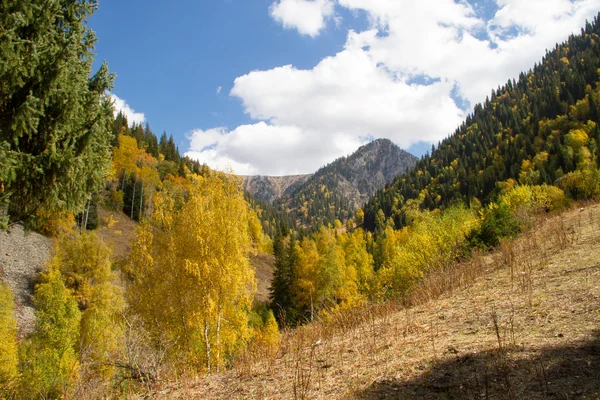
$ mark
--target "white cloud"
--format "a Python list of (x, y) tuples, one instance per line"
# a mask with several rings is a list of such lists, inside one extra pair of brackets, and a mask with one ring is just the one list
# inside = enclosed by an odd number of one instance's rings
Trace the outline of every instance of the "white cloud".
[(332, 160), (340, 155), (348, 154), (355, 150), (360, 144), (358, 137), (345, 140), (335, 135), (322, 136), (317, 132), (308, 132), (293, 126), (280, 126), (259, 122), (255, 124), (238, 126), (234, 131), (228, 131), (224, 128), (215, 128), (204, 131), (199, 129), (193, 131), (187, 136), (190, 140), (190, 149), (185, 155), (197, 160), (219, 170), (232, 170), (236, 173), (242, 175), (279, 175), (300, 174), (313, 172), (324, 164), (324, 160)]
[(460, 94), (473, 104), (484, 100), (492, 89), (530, 68), (544, 56), (546, 49), (551, 49), (556, 43), (566, 40), (567, 36), (581, 27), (586, 19), (592, 19), (600, 8), (600, 0), (495, 0), (499, 9), (491, 20), (487, 21), (480, 17), (468, 3), (451, 0), (400, 2), (393, 0), (339, 0), (340, 5), (353, 10), (364, 10), (370, 17), (373, 29), (359, 34), (363, 46), (368, 46), (370, 54), (374, 59), (402, 76), (413, 76), (422, 75), (446, 79), (457, 83)]
[[(388, 137), (405, 149), (420, 141), (437, 142), (453, 132), (476, 102), (482, 102), (492, 89), (532, 67), (555, 43), (564, 41), (570, 33), (578, 31), (586, 19), (591, 20), (600, 8), (600, 0), (496, 0), (498, 10), (492, 18), (483, 18), (467, 1), (431, 0), (404, 2), (393, 0), (337, 0), (339, 6), (354, 12), (363, 11), (368, 17), (371, 27), (361, 32), (349, 31), (343, 50), (322, 60), (313, 68), (302, 70), (289, 65), (249, 73), (235, 79), (230, 95), (240, 99), (247, 114), (258, 123), (238, 127), (230, 131), (197, 131), (192, 134), (192, 152), (214, 167), (225, 161), (247, 173), (285, 174), (310, 172), (340, 156), (348, 154), (359, 146), (361, 136)], [(292, 23), (295, 13), (286, 8), (306, 1), (282, 0), (272, 5), (271, 14), (286, 26), (298, 29), (301, 33), (317, 35), (323, 27), (328, 14), (319, 11), (311, 24), (304, 20)], [(457, 94), (471, 103), (467, 110), (460, 109), (454, 99)], [(326, 2), (310, 2), (309, 6), (317, 9)], [(202, 151), (204, 142), (210, 142), (211, 149)]]
[(216, 94), (219, 95), (220, 95), (220, 94), (222, 90), (222, 86), (218, 86), (216, 90)]
[(367, 51), (353, 45), (352, 34), (346, 49), (335, 56), (324, 59), (313, 70), (300, 70), (287, 66), (267, 71), (256, 71), (236, 79), (231, 94), (242, 99), (246, 112), (254, 119), (267, 121), (276, 126), (295, 126), (307, 132), (318, 132), (321, 137), (335, 134), (348, 138), (370, 135), (376, 137), (389, 137), (406, 148), (414, 142), (412, 138), (417, 137), (421, 140), (436, 140), (445, 135), (462, 120), (463, 114), (449, 96), (454, 83), (447, 81), (441, 81), (429, 86), (412, 85), (390, 73), (384, 66), (378, 66)]
[(135, 123), (136, 124), (141, 124), (146, 121), (145, 113), (137, 112), (128, 105), (125, 101), (114, 94), (109, 94), (114, 103), (113, 107), (114, 109), (114, 115), (117, 116), (119, 112), (122, 112), (126, 117), (129, 125), (131, 126)]
[(321, 30), (325, 28), (326, 20), (332, 16), (334, 12), (334, 4), (333, 0), (276, 0), (271, 6), (269, 10), (272, 17), (286, 28), (298, 30), (299, 33), (313, 37), (318, 36)]

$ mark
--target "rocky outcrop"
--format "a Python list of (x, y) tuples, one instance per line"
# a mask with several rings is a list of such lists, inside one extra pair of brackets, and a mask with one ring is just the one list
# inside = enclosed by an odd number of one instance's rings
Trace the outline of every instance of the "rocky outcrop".
[(309, 174), (307, 175), (303, 175), (281, 176), (277, 177), (269, 176), (247, 176), (243, 177), (244, 181), (244, 187), (245, 191), (255, 198), (262, 201), (272, 204), (277, 200), (286, 195), (289, 195), (305, 183), (313, 174)]

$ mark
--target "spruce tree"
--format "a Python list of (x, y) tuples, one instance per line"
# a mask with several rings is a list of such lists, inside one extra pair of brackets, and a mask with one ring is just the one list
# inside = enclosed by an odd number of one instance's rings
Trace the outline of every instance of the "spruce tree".
[(110, 148), (113, 127), (112, 102), (105, 92), (112, 87), (113, 77), (105, 63), (92, 75), (93, 49), (96, 39), (93, 31), (86, 27), (86, 20), (98, 6), (94, 0), (7, 0), (0, 3), (0, 52), (2, 59), (0, 66), (0, 160), (0, 199), (5, 205), (0, 207), (8, 210), (11, 221), (25, 219), (41, 208), (47, 211), (81, 211), (90, 195), (102, 184), (110, 164)]
[(296, 313), (294, 309), (293, 293), (292, 290), (295, 278), (294, 273), (294, 269), (298, 259), (298, 255), (296, 247), (296, 241), (292, 234), (286, 245), (285, 240), (286, 233), (282, 227), (279, 227), (273, 242), (273, 246), (275, 259), (275, 263), (269, 298), (271, 302), (271, 306), (275, 313), (280, 325), (291, 324), (295, 324), (296, 320)]

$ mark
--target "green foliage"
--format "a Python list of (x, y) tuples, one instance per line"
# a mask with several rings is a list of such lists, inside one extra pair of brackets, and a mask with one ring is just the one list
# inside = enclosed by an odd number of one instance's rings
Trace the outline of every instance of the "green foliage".
[(557, 180), (557, 185), (572, 198), (584, 200), (587, 199), (600, 199), (600, 170), (592, 163), (589, 162), (582, 165), (581, 169), (568, 173)]
[(10, 288), (6, 285), (0, 282), (0, 399), (9, 395), (16, 385), (18, 376), (18, 368), (17, 325), (14, 313), (14, 297)]
[(22, 382), (22, 393), (24, 398), (59, 398), (67, 394), (77, 380), (78, 372), (77, 344), (79, 336), (79, 327), (81, 316), (76, 300), (72, 297), (64, 284), (59, 270), (52, 267), (44, 277), (44, 282), (38, 285), (35, 291), (34, 301), (36, 320), (36, 329), (30, 339), (23, 345), (21, 360)]
[(17, 161), (15, 155), (9, 152), (10, 147), (9, 147), (8, 143), (0, 141), (0, 230), (5, 230), (8, 226), (9, 219), (8, 210), (9, 201), (11, 193), (5, 186), (5, 182), (13, 181), (16, 177), (16, 169)]
[(471, 231), (468, 238), (469, 242), (472, 247), (492, 247), (500, 244), (500, 239), (507, 237), (512, 237), (520, 232), (520, 224), (513, 214), (508, 204), (503, 202), (499, 203), (491, 203), (485, 210), (483, 214), (483, 219), (479, 228), (476, 228)]
[(568, 200), (562, 190), (558, 187), (545, 185), (540, 186), (518, 185), (499, 197), (499, 203), (505, 203), (510, 209), (513, 215), (523, 223), (526, 223), (529, 218), (542, 211), (560, 210), (564, 208), (568, 205)]
[(294, 268), (299, 256), (295, 238), (293, 235), (286, 239), (287, 233), (283, 227), (280, 227), (277, 232), (273, 241), (273, 253), (275, 258), (275, 262), (269, 297), (271, 306), (280, 325), (295, 325), (297, 316), (294, 302), (292, 289), (296, 278)]
[(3, 156), (1, 193), (10, 201), (9, 211), (11, 220), (28, 219), (40, 206), (49, 211), (81, 211), (90, 193), (97, 191), (102, 186), (109, 167), (112, 113), (111, 101), (105, 93), (112, 85), (113, 77), (104, 63), (95, 74), (91, 73), (95, 35), (86, 25), (86, 20), (94, 11), (97, 3), (86, 1), (46, 0), (11, 1), (3, 1), (0, 7), (0, 52), (3, 56), (0, 65), (0, 140)]
[(76, 218), (78, 226), (82, 229), (93, 230), (98, 228), (99, 224), (98, 207), (98, 203), (100, 199), (98, 194), (94, 194), (87, 202), (83, 210)]

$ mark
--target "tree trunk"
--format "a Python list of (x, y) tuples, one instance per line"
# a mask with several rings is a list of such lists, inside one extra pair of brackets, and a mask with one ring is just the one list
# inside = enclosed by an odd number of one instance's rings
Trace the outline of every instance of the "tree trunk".
[(217, 370), (217, 374), (219, 371), (220, 360), (221, 354), (220, 339), (221, 317), (221, 310), (219, 306), (217, 325), (216, 337), (217, 353), (216, 358), (217, 362), (216, 366)]
[(89, 213), (91, 198), (88, 201), (88, 203), (86, 213), (84, 228), (84, 232), (85, 231), (87, 230), (87, 226), (88, 222)]
[(205, 323), (205, 327), (204, 331), (205, 341), (206, 352), (207, 360), (207, 372), (210, 373), (211, 371), (211, 348), (209, 338), (209, 325), (206, 321)]
[(144, 185), (142, 181), (141, 190), (140, 203), (138, 219), (140, 222), (142, 218), (143, 209), (142, 207), (143, 203), (144, 187)]
[(134, 179), (133, 187), (133, 191), (131, 207), (131, 211), (130, 218), (133, 219), (133, 217), (135, 205), (134, 203), (135, 197), (136, 182)]

